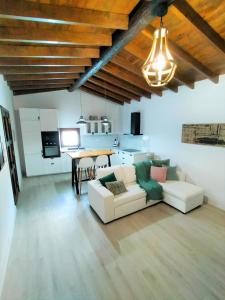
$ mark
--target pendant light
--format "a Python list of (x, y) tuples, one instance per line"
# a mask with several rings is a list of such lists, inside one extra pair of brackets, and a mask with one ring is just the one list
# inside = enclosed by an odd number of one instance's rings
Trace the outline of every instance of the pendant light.
[[(105, 116), (104, 117), (101, 123), (105, 126), (109, 125), (110, 123), (108, 119), (107, 115)], [(106, 89), (104, 86), (105, 98), (105, 110), (107, 114), (107, 102), (106, 93)]]
[(150, 52), (142, 68), (142, 71), (145, 79), (150, 86), (157, 87), (164, 86), (169, 83), (169, 81), (173, 78), (177, 66), (172, 56), (168, 47), (168, 41), (167, 43), (168, 36), (168, 32), (167, 28), (163, 26), (162, 17), (166, 15), (168, 10), (168, 6), (166, 2), (164, 2), (158, 5), (157, 11), (157, 15), (161, 18), (160, 23), (160, 28), (155, 30), (154, 34), (152, 47)]
[(87, 123), (84, 118), (82, 114), (82, 103), (81, 94), (81, 90), (80, 92), (80, 104), (81, 114), (79, 119), (76, 123), (76, 124), (81, 125), (86, 125)]

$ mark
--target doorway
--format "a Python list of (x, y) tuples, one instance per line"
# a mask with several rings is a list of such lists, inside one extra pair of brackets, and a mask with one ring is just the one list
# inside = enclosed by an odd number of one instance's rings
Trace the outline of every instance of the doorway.
[(14, 198), (15, 205), (16, 205), (18, 197), (19, 191), (19, 185), (17, 171), (15, 155), (14, 147), (12, 130), (9, 112), (4, 108), (0, 106), (2, 116), (4, 133), (5, 137), (7, 154), (8, 158), (10, 174), (11, 178), (12, 187)]

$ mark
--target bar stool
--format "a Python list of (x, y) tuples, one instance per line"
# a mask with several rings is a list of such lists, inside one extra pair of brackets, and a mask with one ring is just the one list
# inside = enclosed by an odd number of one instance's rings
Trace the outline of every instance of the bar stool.
[(78, 175), (78, 181), (80, 193), (81, 193), (81, 189), (83, 177), (83, 173), (85, 173), (87, 181), (88, 180), (90, 180), (94, 178), (94, 162), (92, 158), (88, 157), (86, 158), (81, 158), (79, 162), (77, 167)]
[(97, 157), (95, 163), (95, 169), (100, 168), (104, 168), (108, 166), (108, 157), (105, 155), (101, 155)]

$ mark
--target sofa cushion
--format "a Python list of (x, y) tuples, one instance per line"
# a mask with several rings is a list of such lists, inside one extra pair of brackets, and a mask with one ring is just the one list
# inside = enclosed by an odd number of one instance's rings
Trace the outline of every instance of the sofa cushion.
[(202, 188), (192, 184), (186, 182), (178, 181), (168, 181), (165, 183), (160, 184), (163, 186), (164, 193), (166, 193), (181, 200), (182, 201), (187, 201), (192, 198), (197, 196), (203, 193), (203, 189)]
[(167, 167), (160, 167), (152, 166), (150, 170), (150, 175), (151, 179), (158, 181), (161, 183), (165, 182), (166, 181), (167, 173)]
[(111, 173), (103, 177), (99, 178), (100, 183), (105, 187), (106, 187), (106, 183), (108, 182), (112, 182), (116, 181), (116, 177), (115, 177), (114, 173)]
[(135, 183), (136, 181), (135, 167), (133, 166), (123, 166), (122, 169), (123, 167), (123, 172), (124, 180), (123, 180), (125, 184)]
[(144, 198), (146, 197), (146, 194), (144, 190), (140, 188), (138, 184), (129, 184), (131, 185), (126, 185), (127, 190), (128, 191), (119, 195), (116, 195), (114, 199), (115, 207), (129, 203), (129, 202)]
[(124, 175), (123, 168), (120, 166), (114, 166), (112, 167), (102, 168), (98, 168), (96, 171), (97, 179), (98, 179), (105, 176), (109, 175), (110, 173), (114, 173), (116, 178), (116, 180), (120, 181), (124, 181)]
[(170, 159), (161, 160), (157, 160), (153, 159), (152, 161), (152, 165), (154, 166), (161, 167), (166, 166), (170, 166)]
[(179, 180), (179, 178), (177, 174), (177, 169), (176, 171), (177, 167), (175, 166), (169, 166), (171, 167), (167, 167), (167, 173), (166, 180), (177, 180), (175, 181)]
[(110, 190), (114, 195), (118, 195), (122, 193), (127, 192), (127, 190), (125, 186), (123, 181), (114, 181), (112, 182), (106, 182), (106, 188)]

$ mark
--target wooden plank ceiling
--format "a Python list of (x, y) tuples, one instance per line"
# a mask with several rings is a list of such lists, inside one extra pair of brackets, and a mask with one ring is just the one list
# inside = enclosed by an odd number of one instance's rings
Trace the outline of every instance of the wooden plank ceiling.
[[(93, 65), (93, 61), (99, 58), (103, 50), (112, 45), (112, 40), (117, 31), (128, 31), (129, 18), (143, 1), (137, 0), (38, 0), (0, 0), (0, 71), (15, 95), (68, 89)], [(151, 48), (153, 32), (159, 25), (159, 18), (155, 18), (149, 25), (140, 32), (116, 55), (81, 86), (82, 90), (105, 98), (118, 104), (129, 103), (131, 99), (139, 101), (141, 96), (151, 98), (151, 94), (155, 94), (161, 97), (169, 89), (176, 94), (181, 84), (193, 90), (196, 81), (208, 78), (214, 83), (218, 82), (219, 75), (225, 73), (225, 0), (176, 0), (170, 7), (168, 12), (163, 21), (169, 32), (169, 46), (178, 66), (175, 76), (168, 86), (162, 89), (153, 89), (148, 86), (141, 73), (141, 67)]]

